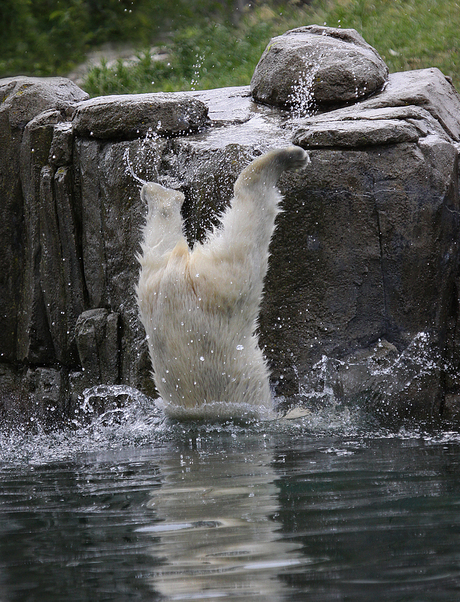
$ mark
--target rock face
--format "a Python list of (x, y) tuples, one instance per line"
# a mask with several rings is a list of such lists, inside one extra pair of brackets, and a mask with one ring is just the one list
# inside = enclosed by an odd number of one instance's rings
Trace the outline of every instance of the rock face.
[(270, 105), (293, 108), (300, 112), (305, 112), (315, 107), (339, 106), (365, 97), (381, 89), (388, 77), (388, 68), (376, 51), (354, 30), (338, 29), (315, 26), (307, 26), (292, 30), (270, 40), (255, 70), (251, 83), (251, 92), (255, 100)]
[[(390, 75), (385, 89), (350, 105), (309, 116), (254, 103), (247, 87), (201, 92), (89, 99), (68, 80), (23, 78), (0, 80), (0, 195), (0, 250), (2, 262), (0, 306), (0, 415), (10, 419), (35, 414), (46, 422), (73, 415), (86, 389), (106, 385), (98, 404), (122, 384), (155, 396), (145, 338), (138, 317), (134, 294), (141, 225), (146, 211), (139, 197), (139, 180), (156, 181), (185, 193), (183, 210), (189, 243), (202, 238), (232, 197), (232, 186), (241, 170), (259, 153), (295, 142), (309, 151), (311, 163), (299, 173), (286, 173), (279, 183), (286, 200), (271, 247), (271, 259), (260, 320), (260, 338), (271, 367), (277, 401), (315, 407), (338, 400), (367, 407), (388, 417), (460, 417), (458, 259), (459, 219), (458, 154), (460, 135), (460, 96), (437, 68)], [(377, 57), (355, 33), (328, 30), (324, 37), (311, 27), (306, 35), (363, 49)], [(368, 70), (357, 59), (354, 70), (368, 81)], [(298, 33), (284, 37), (296, 41)], [(297, 79), (291, 74), (291, 89)]]
[(207, 109), (202, 103), (186, 96), (162, 94), (144, 94), (140, 95), (127, 95), (95, 98), (78, 107), (74, 116), (73, 123), (76, 133), (82, 136), (103, 139), (134, 139), (146, 135), (148, 131), (154, 132), (161, 135), (173, 135), (189, 133), (197, 130), (206, 123)]

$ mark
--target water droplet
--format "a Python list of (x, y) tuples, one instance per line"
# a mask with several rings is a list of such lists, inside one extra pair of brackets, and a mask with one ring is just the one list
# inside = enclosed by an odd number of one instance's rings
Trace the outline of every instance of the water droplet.
[(201, 360), (199, 361), (203, 361), (206, 359), (202, 356), (201, 355), (199, 359)]
[(244, 349), (244, 346), (240, 344), (236, 346), (236, 348), (239, 352), (240, 351)]

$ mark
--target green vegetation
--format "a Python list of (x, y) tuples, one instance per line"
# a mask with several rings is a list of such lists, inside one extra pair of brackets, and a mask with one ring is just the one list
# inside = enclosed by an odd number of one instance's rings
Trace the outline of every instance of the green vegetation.
[[(2, 0), (3, 39), (0, 43), (0, 72), (4, 75), (19, 73), (37, 75), (66, 74), (76, 62), (81, 61), (87, 51), (104, 42), (110, 41), (131, 43), (137, 50), (138, 62), (131, 64), (120, 61), (109, 67), (107, 63), (91, 69), (83, 86), (91, 95), (199, 89), (248, 84), (255, 66), (270, 38), (292, 28), (315, 23), (333, 27), (354, 28), (380, 53), (392, 72), (435, 66), (451, 77), (460, 91), (460, 13), (458, 0), (313, 0), (307, 5), (301, 0), (273, 0), (269, 3), (258, 0), (242, 14), (234, 11), (239, 0), (180, 0), (173, 3), (154, 0)], [(148, 49), (152, 44), (169, 53), (167, 61), (160, 62), (152, 59)]]
[(138, 48), (146, 47), (163, 36), (163, 32), (181, 28), (194, 21), (199, 22), (212, 15), (215, 19), (225, 21), (232, 16), (234, 0), (176, 0), (169, 2), (162, 0), (1, 0), (0, 21), (0, 76), (20, 74), (41, 76), (64, 75), (77, 63), (84, 59), (87, 51), (106, 42), (127, 42)]
[(331, 9), (325, 12), (323, 21), (327, 21), (327, 25), (354, 28), (380, 53), (392, 72), (431, 67), (437, 67), (446, 75), (452, 77), (455, 85), (460, 91), (460, 3), (456, 0), (338, 0)]
[(166, 62), (153, 61), (148, 50), (138, 53), (139, 63), (127, 64), (120, 59), (115, 66), (108, 67), (106, 63), (92, 69), (87, 78), (84, 87), (91, 95), (136, 92), (171, 91), (197, 89), (207, 89), (228, 86), (245, 85), (249, 83), (255, 66), (270, 38), (295, 26), (294, 21), (285, 19), (273, 10), (266, 9), (248, 13), (236, 27), (230, 23), (202, 20), (199, 24), (183, 27), (174, 33), (169, 44), (163, 45), (163, 50), (169, 54)]

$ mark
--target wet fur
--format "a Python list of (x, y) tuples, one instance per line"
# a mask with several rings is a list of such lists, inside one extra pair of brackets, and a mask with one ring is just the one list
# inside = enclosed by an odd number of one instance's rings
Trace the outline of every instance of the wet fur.
[(268, 369), (255, 334), (265, 275), (268, 267), (269, 246), (281, 197), (275, 186), (280, 175), (286, 169), (303, 167), (307, 161), (307, 155), (299, 146), (272, 151), (254, 160), (240, 175), (234, 187), (234, 198), (221, 220), (221, 227), (215, 230), (203, 244), (197, 243), (191, 252), (183, 235), (180, 211), (184, 198), (181, 192), (164, 188), (154, 183), (144, 184), (140, 195), (148, 206), (147, 220), (143, 232), (142, 253), (139, 257), (141, 268), (137, 291), (141, 320), (146, 331), (156, 386), (169, 414), (180, 416), (203, 417), (217, 413), (233, 416), (235, 412), (256, 411), (271, 406)]

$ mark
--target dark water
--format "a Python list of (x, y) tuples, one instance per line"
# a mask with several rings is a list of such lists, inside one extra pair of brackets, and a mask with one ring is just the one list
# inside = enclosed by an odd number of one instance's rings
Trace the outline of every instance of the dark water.
[(127, 601), (131, 600), (344, 601), (460, 601), (460, 436), (458, 432), (426, 433), (421, 430), (369, 431), (346, 411), (334, 410), (320, 417), (239, 425), (187, 426), (169, 423), (154, 411), (142, 407), (106, 414), (90, 425), (52, 435), (0, 434), (0, 598), (1, 602), (32, 601)]

